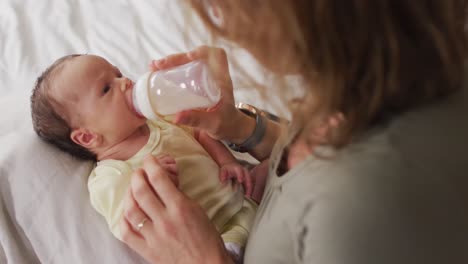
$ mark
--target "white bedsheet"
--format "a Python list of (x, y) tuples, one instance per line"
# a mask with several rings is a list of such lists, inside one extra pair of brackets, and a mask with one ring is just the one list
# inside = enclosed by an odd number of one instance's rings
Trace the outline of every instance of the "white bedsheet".
[[(72, 53), (90, 53), (103, 56), (119, 67), (124, 74), (133, 78), (145, 72), (150, 59), (176, 52), (184, 51), (206, 42), (203, 33), (191, 34), (197, 36), (187, 43), (183, 40), (186, 32), (181, 32), (179, 25), (183, 14), (178, 7), (180, 0), (39, 0), (1, 0), (0, 8), (0, 190), (0, 263), (144, 263), (141, 259), (124, 245), (112, 237), (103, 219), (91, 208), (86, 187), (86, 179), (92, 164), (78, 161), (54, 149), (40, 141), (32, 131), (29, 110), (30, 91), (38, 75), (57, 58)], [(256, 95), (243, 91), (235, 78), (236, 99), (260, 105)], [(242, 60), (243, 66), (254, 70), (259, 69), (241, 49), (235, 54), (228, 54)]]

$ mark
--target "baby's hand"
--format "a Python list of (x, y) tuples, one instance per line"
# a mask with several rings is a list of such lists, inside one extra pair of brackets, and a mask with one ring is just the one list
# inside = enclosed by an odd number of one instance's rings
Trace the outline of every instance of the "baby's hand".
[(178, 186), (178, 173), (175, 159), (171, 156), (166, 154), (162, 154), (164, 155), (156, 156), (156, 158), (161, 167), (167, 171), (171, 179), (176, 186)]
[(236, 162), (231, 162), (221, 166), (220, 171), (220, 175), (219, 175), (221, 182), (225, 182), (227, 180), (234, 179), (236, 180), (244, 186), (246, 196), (249, 197), (252, 195), (253, 187), (253, 180), (249, 172), (245, 167), (240, 164)]

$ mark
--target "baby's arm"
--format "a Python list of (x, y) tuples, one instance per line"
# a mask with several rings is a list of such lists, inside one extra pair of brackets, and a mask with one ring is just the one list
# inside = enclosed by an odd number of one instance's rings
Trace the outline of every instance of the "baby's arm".
[(123, 213), (123, 198), (127, 192), (130, 181), (130, 176), (132, 172), (131, 167), (123, 161), (113, 161), (102, 161), (91, 173), (88, 180), (88, 187), (91, 205), (104, 217), (112, 233), (119, 239), (121, 239), (120, 229), (118, 224)]
[(194, 130), (194, 136), (220, 167), (220, 174), (219, 176), (221, 181), (224, 182), (225, 180), (234, 178), (240, 183), (244, 185), (245, 191), (246, 196), (251, 197), (253, 190), (253, 186), (252, 179), (249, 172), (245, 167), (240, 164), (232, 154), (221, 142), (210, 137), (209, 135), (202, 131)]

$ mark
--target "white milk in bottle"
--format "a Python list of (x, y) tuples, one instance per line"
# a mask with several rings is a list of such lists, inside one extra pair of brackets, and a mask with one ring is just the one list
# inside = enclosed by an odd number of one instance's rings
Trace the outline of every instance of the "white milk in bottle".
[(207, 65), (202, 61), (195, 61), (183, 65), (168, 69), (154, 72), (147, 72), (137, 80), (133, 92), (133, 103), (136, 110), (146, 118), (154, 120), (162, 117), (166, 119), (181, 111), (192, 109), (204, 109), (209, 108), (217, 104), (220, 99), (220, 91), (212, 79)]

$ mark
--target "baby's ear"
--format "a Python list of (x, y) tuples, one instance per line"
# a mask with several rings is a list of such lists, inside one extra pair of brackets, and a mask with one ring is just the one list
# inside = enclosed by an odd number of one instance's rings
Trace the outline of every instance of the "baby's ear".
[(73, 130), (70, 135), (71, 140), (77, 144), (86, 148), (89, 149), (97, 147), (98, 141), (98, 135), (92, 132), (87, 129), (81, 128), (76, 128), (78, 129), (73, 129)]

